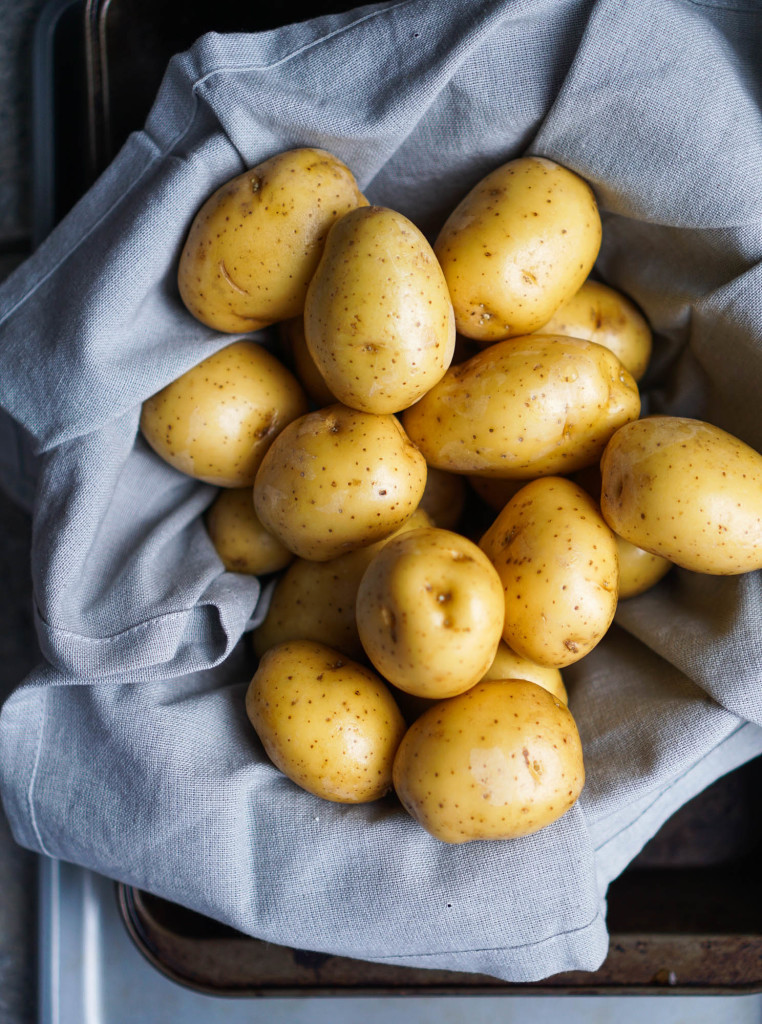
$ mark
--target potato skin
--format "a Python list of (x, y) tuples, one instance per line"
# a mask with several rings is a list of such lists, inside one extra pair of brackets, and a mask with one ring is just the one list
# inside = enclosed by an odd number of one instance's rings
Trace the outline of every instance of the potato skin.
[(304, 320), (301, 316), (282, 322), (279, 327), (281, 338), (290, 352), (292, 364), (298, 379), (309, 396), (318, 407), (335, 404), (337, 400), (335, 395), (331, 392), (316, 365), (307, 347), (304, 329)]
[(323, 799), (343, 803), (365, 803), (381, 798), (391, 787), (393, 757), (405, 731), (405, 722), (388, 688), (374, 673), (322, 644), (296, 640), (270, 649), (263, 657), (246, 693), (246, 712), (271, 761), (298, 786)]
[(254, 341), (240, 340), (222, 349), (179, 377), (144, 403), (140, 423), (142, 433), (156, 453), (181, 472), (215, 486), (236, 488), (252, 485), (262, 458), (277, 434), (289, 423), (306, 412), (307, 400), (296, 379), (276, 358)]
[(257, 575), (267, 574), (281, 570), (291, 562), (294, 556), (274, 537), (265, 530), (254, 511), (252, 487), (222, 490), (208, 511), (206, 517), (207, 531), (218, 554), (228, 571)]
[(455, 343), (454, 315), (442, 270), (425, 236), (405, 216), (384, 207), (370, 206), (350, 211), (333, 225), (328, 235), (323, 254), (307, 291), (304, 321), (307, 346), (322, 377), (340, 402), (362, 411), (383, 414), (396, 413), (412, 404), (441, 378), (452, 361)]
[(546, 666), (561, 668), (579, 660), (597, 644), (609, 628), (616, 609), (619, 575), (616, 541), (593, 499), (581, 487), (564, 478), (546, 477), (529, 483), (508, 503), (479, 543), (495, 566), (503, 584), (506, 605), (503, 639), (515, 652)]
[(616, 535), (620, 575), (618, 596), (621, 601), (644, 593), (662, 579), (674, 564), (661, 556), (652, 554)]
[(545, 325), (537, 333), (577, 337), (597, 343), (611, 350), (637, 382), (642, 378), (648, 366), (652, 349), (652, 334), (646, 319), (632, 302), (620, 292), (602, 283), (588, 280), (581, 287), (578, 292), (559, 308)]
[(465, 505), (466, 495), (466, 486), (463, 477), (427, 466), (427, 477), (425, 490), (419, 507), (427, 513), (434, 526), (444, 529), (455, 529), (459, 522)]
[(432, 528), (406, 532), (387, 542), (369, 565), (358, 588), (356, 608), (358, 633), (368, 657), (384, 678), (403, 691), (420, 697), (443, 698), (464, 692), (480, 680), (494, 658), (502, 632), (504, 609), (502, 589), (499, 577), (483, 552), (465, 537), (447, 530)]
[(302, 148), (278, 154), (225, 183), (204, 203), (192, 223), (179, 263), (178, 282), (181, 298), (190, 312), (203, 323), (221, 332), (244, 333), (302, 313), (308, 284), (316, 268), (328, 230), (339, 216), (360, 205), (368, 205), (348, 167), (324, 149)]
[(448, 217), (433, 247), (442, 266), (453, 303), (458, 332), (483, 344), (534, 332), (550, 319), (554, 312), (578, 290), (594, 265), (601, 244), (601, 222), (592, 188), (571, 171), (543, 157), (525, 157), (503, 164), (480, 181)]
[(394, 761), (394, 787), (406, 810), (435, 838), (454, 844), (483, 839), (510, 839), (531, 834), (561, 817), (576, 801), (584, 785), (584, 767), (581, 743), (574, 719), (565, 705), (540, 686), (522, 680), (481, 682), (465, 693), (440, 702), (425, 712), (408, 728)]
[(420, 401), (403, 413), (402, 420), (410, 439), (420, 448), (430, 466), (468, 475), (524, 479), (574, 471), (598, 460), (608, 439), (618, 427), (640, 415), (640, 396), (633, 378), (610, 351), (589, 341), (558, 336), (533, 335), (497, 343), (449, 371)]
[(410, 517), (418, 505), (425, 489), (426, 465), (423, 456), (410, 441), (396, 418), (355, 411), (337, 403), (302, 417), (284, 431), (263, 461), (254, 484), (254, 506), (263, 525), (297, 556), (322, 562), (389, 536)]
[(528, 658), (518, 655), (501, 640), (492, 664), (482, 678), (482, 681), (493, 680), (506, 680), (521, 679), (541, 686), (558, 699), (568, 706), (568, 695), (559, 669), (540, 665)]
[(601, 464), (603, 482), (601, 508), (607, 524), (625, 540), (684, 568), (701, 573), (731, 575), (762, 568), (762, 455), (738, 439), (710, 423), (682, 417), (652, 416), (620, 428), (608, 443)]

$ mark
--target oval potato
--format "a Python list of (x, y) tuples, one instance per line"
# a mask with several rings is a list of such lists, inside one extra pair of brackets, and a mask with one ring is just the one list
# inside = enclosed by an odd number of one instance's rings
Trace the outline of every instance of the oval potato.
[(274, 537), (265, 530), (254, 512), (252, 487), (222, 490), (206, 514), (207, 531), (220, 558), (228, 571), (257, 575), (267, 574), (281, 570), (291, 562), (294, 556)]
[(509, 680), (518, 679), (535, 683), (545, 689), (568, 706), (568, 695), (559, 669), (541, 665), (528, 658), (518, 655), (501, 639), (492, 664), (482, 678), (483, 681), (492, 680)]
[(303, 317), (297, 317), (283, 322), (280, 326), (281, 336), (290, 352), (293, 366), (297, 377), (307, 393), (317, 406), (321, 407), (336, 403), (336, 396), (331, 392), (316, 365), (307, 347), (304, 331), (304, 322)]

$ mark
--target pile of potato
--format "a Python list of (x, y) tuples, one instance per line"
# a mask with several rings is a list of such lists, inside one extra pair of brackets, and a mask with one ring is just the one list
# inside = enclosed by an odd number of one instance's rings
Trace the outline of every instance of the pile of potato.
[(649, 362), (652, 332), (634, 304), (590, 276), (601, 243), (601, 222), (592, 190), (575, 173), (539, 156), (511, 161), (485, 177), (452, 212), (432, 246), (412, 222), (394, 210), (368, 205), (349, 170), (328, 152), (303, 148), (280, 154), (223, 185), (199, 210), (182, 253), (178, 277), (181, 298), (194, 316), (217, 331), (241, 334), (279, 323), (284, 361), (249, 339), (234, 341), (145, 402), (142, 433), (159, 455), (185, 474), (224, 488), (207, 515), (209, 534), (227, 569), (259, 575), (283, 570), (253, 644), (261, 661), (247, 692), (246, 710), (271, 761), (298, 785), (330, 801), (359, 802), (379, 799), (393, 786), (404, 807), (434, 836), (450, 843), (527, 835), (561, 817), (577, 799), (584, 783), (582, 749), (559, 670), (583, 657), (606, 635), (619, 600), (644, 592), (675, 564), (698, 572), (739, 573), (762, 567), (762, 456), (707, 422), (664, 416), (641, 418), (638, 384)]

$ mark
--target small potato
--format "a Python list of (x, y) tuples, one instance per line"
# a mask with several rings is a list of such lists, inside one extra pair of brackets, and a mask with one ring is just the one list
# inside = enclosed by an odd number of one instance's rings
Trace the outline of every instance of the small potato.
[(640, 595), (648, 590), (664, 577), (672, 567), (672, 563), (667, 559), (644, 550), (616, 535), (620, 573), (618, 596), (620, 600)]
[(425, 490), (426, 462), (394, 416), (383, 416), (355, 411), (337, 403), (302, 417), (281, 434), (263, 461), (254, 485), (254, 506), (263, 525), (297, 556), (322, 562), (387, 537), (402, 525), (416, 509)]
[(401, 417), (406, 431), (431, 466), (452, 472), (483, 476), (523, 479), (573, 471), (598, 460), (609, 437), (619, 426), (639, 416), (640, 398), (636, 384), (617, 358), (604, 347), (583, 340), (556, 336), (535, 335), (502, 342), (487, 348), (466, 362), (450, 369), (443, 379)]
[(218, 554), (228, 571), (257, 575), (267, 574), (281, 570), (293, 560), (293, 554), (263, 528), (256, 515), (253, 504), (253, 495), (251, 487), (239, 489), (230, 489), (222, 491), (215, 500), (207, 513), (206, 520), (207, 531)]
[(467, 477), (469, 483), (478, 496), (488, 505), (496, 511), (500, 511), (514, 495), (519, 490), (526, 485), (527, 480), (515, 479), (480, 477), (474, 474)]
[(595, 198), (589, 185), (571, 171), (547, 159), (532, 156), (510, 161), (495, 170), (479, 182), (450, 215), (433, 246), (443, 269), (453, 303), (458, 332), (483, 344), (531, 333), (546, 324), (556, 310), (576, 293), (592, 268), (601, 244), (601, 223)]
[(452, 359), (456, 340), (452, 307), (442, 271), (426, 238), (412, 222), (394, 210), (373, 206), (353, 210), (340, 219), (329, 232), (321, 260), (310, 283), (305, 305), (305, 334), (310, 354), (331, 391), (346, 405), (365, 412), (391, 414), (408, 407), (442, 378)]
[(632, 544), (691, 571), (728, 576), (762, 568), (762, 456), (740, 440), (710, 423), (681, 417), (653, 416), (624, 426), (612, 436), (601, 462), (603, 485), (601, 507), (604, 518), (614, 532)]
[(637, 382), (642, 378), (648, 366), (652, 348), (652, 336), (650, 328), (644, 317), (632, 302), (622, 294), (609, 286), (595, 281), (587, 280), (573, 297), (560, 307), (546, 324), (537, 333), (562, 335), (585, 339), (604, 346), (614, 353)]
[(579, 660), (597, 644), (609, 628), (616, 609), (619, 577), (616, 541), (593, 499), (579, 486), (564, 478), (548, 477), (532, 481), (514, 496), (486, 533), (480, 545), (495, 566), (505, 589), (505, 622), (502, 638), (514, 651), (543, 665), (560, 668)]
[(427, 513), (434, 526), (444, 529), (454, 529), (458, 524), (465, 504), (466, 488), (462, 477), (428, 466), (425, 490), (419, 507)]
[(367, 203), (349, 169), (333, 155), (321, 149), (304, 148), (284, 152), (267, 160), (222, 185), (202, 206), (193, 222), (181, 256), (178, 273), (179, 294), (189, 311), (201, 322), (221, 332), (247, 333), (302, 313), (308, 284), (317, 266), (329, 228), (343, 213)]
[(343, 803), (363, 803), (381, 798), (391, 787), (393, 758), (405, 730), (405, 722), (388, 688), (374, 673), (322, 644), (296, 640), (270, 649), (263, 657), (246, 693), (246, 712), (269, 757), (276, 767), (303, 789), (326, 800)]
[(143, 406), (140, 423), (142, 433), (153, 449), (173, 467), (190, 476), (216, 486), (236, 488), (252, 485), (262, 458), (276, 436), (289, 423), (306, 412), (307, 400), (296, 379), (276, 358), (254, 341), (242, 340), (233, 343), (204, 360), (146, 401)]
[(530, 659), (518, 655), (501, 640), (491, 666), (483, 676), (481, 681), (494, 680), (511, 680), (518, 679), (535, 683), (545, 689), (568, 706), (568, 695), (559, 669), (540, 665)]
[(585, 775), (581, 743), (575, 721), (566, 706), (538, 684), (521, 680), (481, 682), (462, 695), (445, 700), (424, 712), (410, 727), (400, 745), (394, 763), (394, 787), (405, 809), (434, 837), (451, 844), (486, 839), (510, 839), (534, 833), (564, 815), (576, 801), (584, 785)]
[(283, 322), (280, 326), (281, 335), (291, 354), (291, 359), (298, 379), (311, 399), (320, 407), (336, 403), (336, 396), (331, 392), (312, 358), (307, 347), (304, 331), (304, 324), (303, 317), (297, 317)]
[(480, 680), (493, 660), (500, 638), (503, 624), (504, 604), (500, 579), (485, 555), (465, 537), (447, 530), (423, 529), (402, 534), (386, 543), (365, 572), (356, 597), (357, 626), (364, 649), (377, 670), (396, 687), (419, 697), (443, 698), (464, 692)]
[[(276, 584), (265, 619), (253, 634), (254, 649), (259, 656), (272, 646), (288, 640), (311, 640), (323, 643), (355, 659), (363, 659), (365, 655), (357, 629), (355, 611), (357, 593), (363, 574), (374, 557), (388, 540), (384, 539), (328, 561), (318, 562), (297, 558)], [(392, 536), (408, 530), (431, 526), (429, 516), (419, 508)]]

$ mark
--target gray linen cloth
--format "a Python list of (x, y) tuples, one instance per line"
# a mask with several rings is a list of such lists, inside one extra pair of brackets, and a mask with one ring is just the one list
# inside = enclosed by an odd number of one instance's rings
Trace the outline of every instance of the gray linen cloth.
[[(175, 281), (178, 254), (196, 209), (220, 183), (278, 151), (302, 145), (326, 147), (348, 163), (371, 201), (401, 210), (431, 235), (466, 190), (497, 164), (528, 151), (558, 160), (592, 182), (604, 214), (604, 241), (597, 270), (642, 305), (657, 333), (655, 355), (644, 389), (649, 410), (704, 416), (762, 450), (762, 70), (762, 11), (757, 3), (677, 0), (402, 0), (256, 35), (207, 36), (171, 63), (151, 116), (79, 205), (0, 290), (0, 386), (3, 406), (39, 454), (32, 551), (36, 618), (44, 662), (4, 704), (0, 721), (0, 783), (4, 805), (19, 843), (152, 891), (270, 941), (390, 963), (479, 972), (523, 982), (571, 969), (594, 970), (606, 955), (605, 888), (675, 809), (716, 778), (762, 751), (761, 573), (719, 579), (676, 570), (650, 593), (622, 604), (609, 637), (566, 675), (584, 743), (588, 781), (581, 800), (562, 820), (524, 840), (450, 847), (429, 837), (389, 799), (361, 807), (329, 804), (300, 791), (269, 764), (245, 717), (243, 698), (251, 667), (244, 631), (263, 613), (259, 581), (223, 571), (199, 518), (215, 491), (179, 475), (150, 452), (137, 433), (140, 405), (148, 396), (230, 340), (193, 321), (180, 304)], [(6, 486), (13, 484), (11, 444), (3, 446)]]

